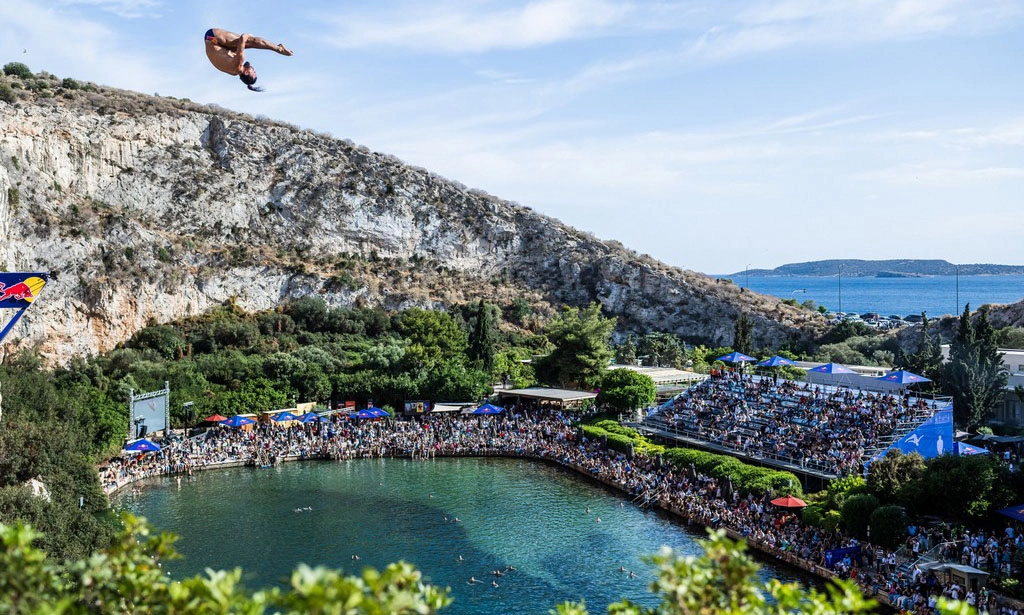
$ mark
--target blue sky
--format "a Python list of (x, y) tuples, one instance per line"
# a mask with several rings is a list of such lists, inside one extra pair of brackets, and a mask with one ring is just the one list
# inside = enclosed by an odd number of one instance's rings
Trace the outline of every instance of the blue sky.
[[(24, 61), (30, 68), (144, 92), (176, 96), (279, 119), (361, 144), (523, 205), (677, 266), (715, 274), (827, 258), (944, 258), (952, 262), (1024, 264), (1020, 243), (1024, 233), (1024, 0), (768, 0), (760, 1), (472, 0), (380, 0), (360, 2), (228, 2), (220, 0), (13, 0), (0, 3), (0, 62)], [(293, 48), (294, 57), (249, 51), (266, 92), (255, 95), (208, 64), (200, 37), (211, 26), (252, 33)]]

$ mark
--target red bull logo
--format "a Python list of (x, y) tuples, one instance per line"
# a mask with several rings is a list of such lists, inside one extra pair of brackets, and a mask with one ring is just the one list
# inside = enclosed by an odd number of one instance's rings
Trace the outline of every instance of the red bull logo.
[(30, 300), (34, 299), (34, 295), (30, 287), (23, 282), (12, 285), (11, 287), (6, 287), (0, 282), (0, 302), (8, 299), (23, 300)]
[(37, 276), (22, 277), (26, 274), (0, 274), (0, 307), (9, 307), (2, 304), (6, 303), (20, 302), (31, 303), (38, 297), (47, 280)]

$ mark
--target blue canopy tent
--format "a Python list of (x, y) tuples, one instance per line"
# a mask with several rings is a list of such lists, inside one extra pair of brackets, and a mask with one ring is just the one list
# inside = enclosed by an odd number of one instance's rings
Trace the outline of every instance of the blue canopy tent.
[(361, 419), (376, 419), (390, 417), (390, 415), (385, 411), (376, 407), (372, 407), (366, 409), (360, 410), (350, 415), (354, 418)]
[(796, 362), (777, 355), (775, 355), (767, 359), (757, 363), (756, 366), (761, 367), (773, 367), (771, 368), (786, 366), (791, 366), (796, 365)]
[(138, 439), (126, 445), (124, 450), (130, 452), (153, 452), (161, 450), (161, 447), (157, 444), (147, 439)]
[(855, 374), (856, 372), (840, 364), (834, 363), (827, 363), (810, 369), (807, 371), (811, 372), (835, 375), (838, 374)]
[(272, 416), (272, 420), (276, 422), (280, 422), (294, 420), (298, 420), (299, 417), (289, 411), (285, 411)]
[(715, 360), (729, 363), (737, 363), (756, 362), (755, 358), (737, 351), (719, 357)]
[(899, 370), (890, 373), (878, 378), (879, 381), (891, 382), (901, 384), (912, 384), (924, 382), (930, 382), (931, 380), (925, 377), (903, 370)]
[(1024, 504), (997, 510), (998, 513), (1019, 521), (1024, 521)]
[(305, 423), (318, 422), (321, 420), (318, 414), (312, 411), (301, 415), (298, 419), (301, 423)]
[(256, 422), (255, 420), (239, 415), (235, 415), (225, 420), (220, 422), (220, 424), (231, 427), (240, 427), (246, 425), (252, 424)]
[(495, 406), (489, 403), (486, 403), (481, 406), (473, 410), (470, 414), (481, 415), (490, 415), (499, 414), (503, 412), (503, 408)]
[(957, 441), (954, 445), (956, 455), (963, 456), (985, 454), (990, 454), (989, 450), (982, 447), (976, 446), (963, 442)]

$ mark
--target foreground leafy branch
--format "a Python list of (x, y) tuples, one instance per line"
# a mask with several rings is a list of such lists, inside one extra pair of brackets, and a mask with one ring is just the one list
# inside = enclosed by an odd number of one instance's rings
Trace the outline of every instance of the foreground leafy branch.
[[(359, 576), (346, 576), (338, 571), (301, 565), (293, 572), (288, 589), (275, 588), (250, 593), (240, 585), (242, 570), (212, 571), (180, 581), (171, 581), (160, 564), (178, 556), (173, 547), (175, 537), (166, 533), (155, 535), (143, 519), (126, 514), (122, 517), (123, 529), (111, 547), (82, 560), (56, 563), (33, 544), (41, 535), (24, 524), (0, 527), (0, 613), (112, 614), (153, 614), (210, 615), (219, 614), (262, 615), (270, 613), (325, 615), (432, 615), (452, 603), (447, 591), (424, 583), (420, 572), (407, 563), (390, 564), (383, 572), (368, 568)], [(657, 567), (657, 578), (649, 587), (661, 600), (656, 607), (641, 606), (627, 600), (608, 606), (610, 615), (782, 615), (792, 613), (827, 615), (871, 613), (877, 603), (864, 597), (850, 581), (831, 583), (824, 592), (774, 580), (762, 584), (757, 578), (759, 566), (747, 552), (745, 543), (732, 541), (720, 530), (701, 543), (704, 553), (699, 556), (681, 556), (667, 548), (647, 559)], [(588, 615), (585, 603), (564, 602), (550, 612), (559, 615)], [(968, 615), (974, 610), (961, 603), (940, 602), (942, 615)], [(523, 605), (524, 610), (533, 610), (536, 605)]]

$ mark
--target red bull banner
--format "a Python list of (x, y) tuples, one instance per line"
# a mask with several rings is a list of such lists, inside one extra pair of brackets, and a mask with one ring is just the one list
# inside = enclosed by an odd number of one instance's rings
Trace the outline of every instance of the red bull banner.
[(36, 299), (48, 280), (48, 273), (37, 272), (31, 273), (12, 273), (2, 272), (0, 276), (0, 309), (14, 309), (19, 310), (0, 331), (0, 343), (5, 338), (27, 309)]
[(28, 307), (38, 296), (48, 279), (48, 273), (0, 273), (0, 308), (19, 309)]

